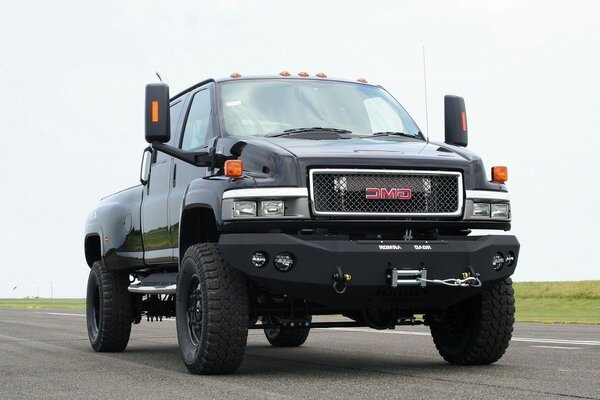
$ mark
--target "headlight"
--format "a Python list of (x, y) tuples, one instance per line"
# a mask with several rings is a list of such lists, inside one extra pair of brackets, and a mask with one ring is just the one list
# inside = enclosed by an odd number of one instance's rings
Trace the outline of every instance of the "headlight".
[(491, 207), (491, 214), (492, 218), (508, 219), (509, 217), (509, 208), (508, 204), (500, 203), (496, 204), (492, 204)]
[(284, 216), (285, 206), (284, 201), (280, 200), (270, 200), (268, 201), (260, 201), (260, 209), (259, 216)]
[(488, 203), (474, 203), (473, 206), (473, 216), (485, 217), (489, 217), (490, 215), (490, 204)]
[(256, 202), (252, 201), (234, 201), (233, 206), (234, 212), (234, 216), (237, 217), (256, 216)]

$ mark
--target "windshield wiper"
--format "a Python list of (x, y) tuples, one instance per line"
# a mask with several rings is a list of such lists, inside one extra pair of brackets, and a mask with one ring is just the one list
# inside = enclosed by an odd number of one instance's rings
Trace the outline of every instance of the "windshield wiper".
[[(420, 139), (419, 135), (414, 135), (402, 132), (386, 131), (382, 131), (384, 132), (376, 132), (371, 135), (374, 136), (400, 136), (414, 138)], [(370, 136), (366, 136), (367, 138)]]
[(349, 134), (353, 132), (343, 129), (334, 128), (314, 127), (308, 128), (298, 128), (285, 130), (282, 132), (264, 135), (267, 137), (279, 137), (305, 133), (318, 133), (322, 132), (342, 134)]

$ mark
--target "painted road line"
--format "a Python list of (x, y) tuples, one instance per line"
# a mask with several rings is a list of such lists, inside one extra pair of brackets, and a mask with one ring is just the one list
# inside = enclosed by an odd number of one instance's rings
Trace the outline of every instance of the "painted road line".
[[(535, 338), (525, 337), (513, 337), (511, 341), (518, 342), (522, 342), (546, 344), (553, 344), (596, 346), (600, 346), (600, 341), (588, 341), (582, 340), (560, 339)], [(365, 332), (385, 334), (394, 334), (420, 336), (430, 336), (430, 333), (426, 332), (418, 332), (394, 330), (375, 330), (367, 328), (326, 328), (332, 330), (355, 332)]]
[(570, 347), (552, 346), (539, 345), (535, 345), (530, 347), (537, 348), (552, 349), (571, 350), (576, 350), (583, 349), (580, 347)]
[(52, 315), (67, 316), (71, 316), (84, 317), (87, 315), (83, 314), (67, 313), (50, 312), (46, 312), (45, 314)]

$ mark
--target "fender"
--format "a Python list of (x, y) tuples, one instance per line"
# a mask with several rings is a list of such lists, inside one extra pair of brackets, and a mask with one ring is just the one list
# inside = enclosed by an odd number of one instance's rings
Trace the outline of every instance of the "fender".
[(134, 269), (144, 266), (142, 233), (141, 228), (141, 217), (140, 208), (143, 190), (143, 186), (139, 185), (102, 199), (95, 210), (90, 213), (85, 225), (85, 238), (97, 234), (100, 238), (100, 246), (102, 259), (106, 267), (110, 269)]

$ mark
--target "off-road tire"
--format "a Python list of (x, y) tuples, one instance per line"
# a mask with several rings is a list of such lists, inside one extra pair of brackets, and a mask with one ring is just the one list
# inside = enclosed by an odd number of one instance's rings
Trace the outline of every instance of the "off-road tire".
[(128, 291), (129, 281), (129, 274), (115, 271), (108, 270), (101, 261), (96, 261), (92, 266), (88, 279), (86, 303), (86, 313), (88, 336), (93, 349), (98, 352), (120, 352), (126, 349), (130, 337), (132, 321), (132, 298)]
[(502, 357), (509, 345), (513, 330), (515, 309), (514, 300), (514, 292), (511, 279), (507, 278), (479, 295), (451, 307), (444, 312), (430, 314), (426, 317), (429, 323), (434, 343), (440, 354), (449, 364), (460, 365), (478, 365), (494, 363)]
[[(305, 343), (309, 335), (310, 329), (309, 327), (301, 328), (295, 328), (278, 326), (274, 328), (264, 328), (265, 335), (268, 341), (272, 346), (279, 347), (298, 347)], [(263, 323), (277, 326), (277, 319), (273, 317), (263, 317)], [(312, 319), (309, 315), (305, 321), (310, 323)]]
[(247, 284), (244, 276), (226, 263), (216, 245), (211, 243), (192, 245), (187, 250), (182, 260), (178, 277), (176, 301), (176, 321), (178, 338), (181, 355), (188, 370), (193, 374), (225, 374), (235, 372), (241, 364), (245, 350), (248, 332), (248, 303)]

